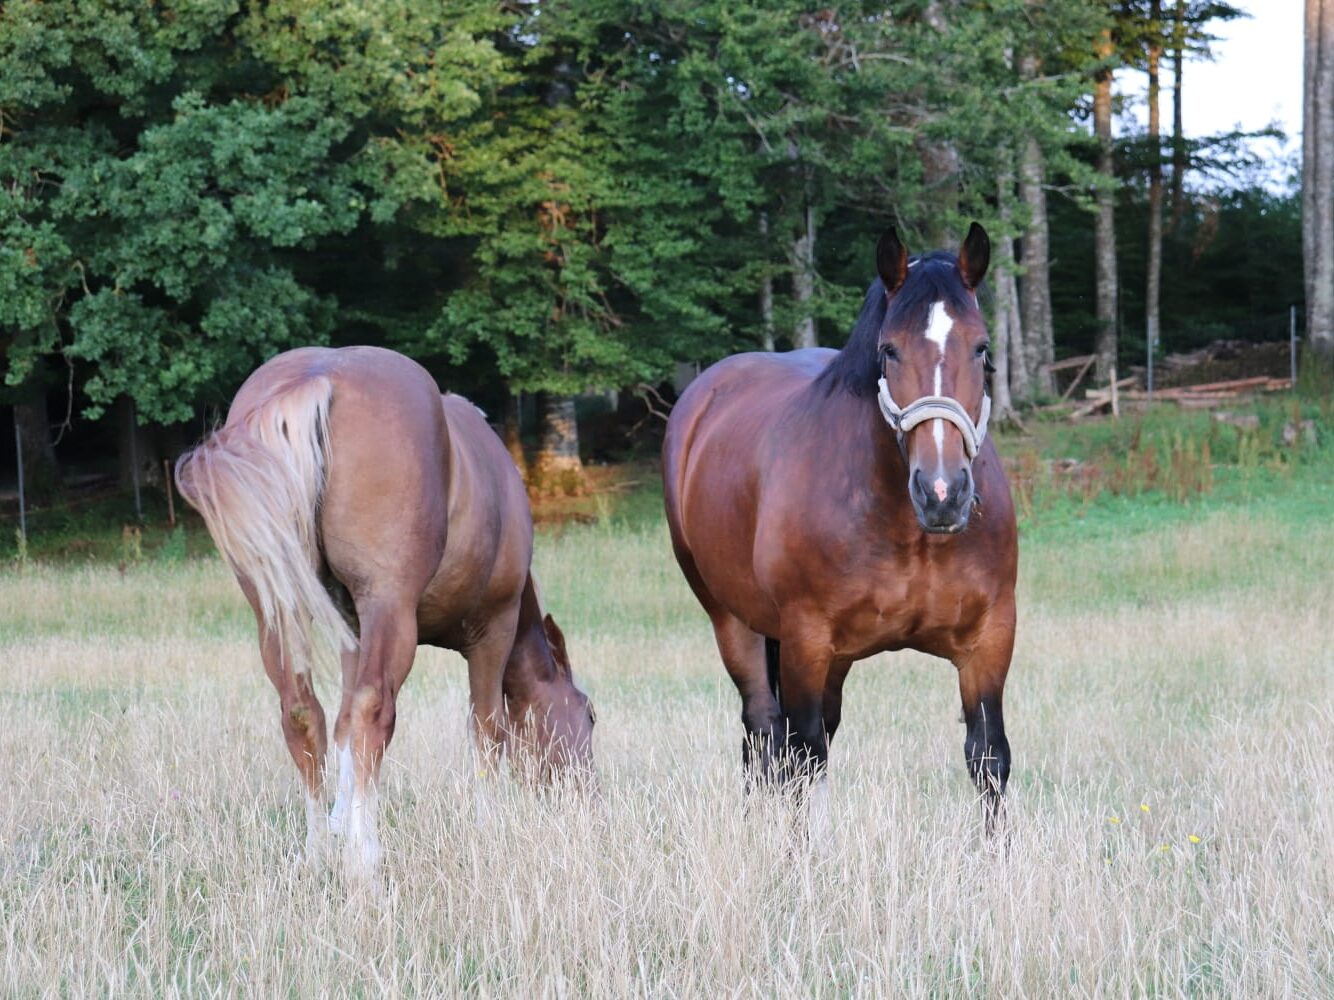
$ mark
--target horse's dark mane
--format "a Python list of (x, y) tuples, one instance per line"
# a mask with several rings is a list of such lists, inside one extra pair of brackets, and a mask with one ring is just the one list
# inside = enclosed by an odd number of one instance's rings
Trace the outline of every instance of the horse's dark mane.
[(955, 316), (974, 306), (959, 271), (955, 254), (939, 251), (913, 258), (905, 281), (892, 300), (887, 300), (883, 283), (877, 277), (868, 289), (862, 309), (843, 349), (817, 377), (814, 384), (829, 393), (838, 388), (858, 396), (875, 396), (880, 373), (877, 349), (880, 332), (888, 319), (891, 325), (925, 331), (931, 306), (942, 300)]

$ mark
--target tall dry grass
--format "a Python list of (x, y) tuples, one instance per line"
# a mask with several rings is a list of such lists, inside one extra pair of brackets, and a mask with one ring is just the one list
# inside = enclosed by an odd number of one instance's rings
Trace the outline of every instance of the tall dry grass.
[(424, 649), (401, 698), (398, 733), (385, 768), (386, 885), (378, 896), (354, 891), (334, 872), (312, 876), (294, 863), (303, 835), (302, 802), (239, 593), (216, 562), (173, 568), (34, 570), (0, 579), (0, 981), (6, 994), (476, 994), (524, 996), (1143, 995), (1319, 996), (1334, 993), (1334, 797), (1330, 793), (1334, 722), (1328, 618), (1334, 604), (1333, 529), (1233, 510), (1188, 526), (1110, 540), (1025, 545), (1019, 645), (1006, 705), (1015, 762), (1008, 837), (987, 843), (964, 773), (953, 669), (914, 653), (878, 658), (853, 670), (832, 761), (833, 841), (808, 848), (782, 802), (744, 798), (740, 784), (738, 702), (717, 661), (708, 629), (670, 563), (664, 533), (592, 529), (541, 540), (540, 569), (548, 604), (566, 628), (579, 677), (597, 701), (601, 796), (539, 793), (475, 774), (465, 741), (465, 673), (457, 656)]

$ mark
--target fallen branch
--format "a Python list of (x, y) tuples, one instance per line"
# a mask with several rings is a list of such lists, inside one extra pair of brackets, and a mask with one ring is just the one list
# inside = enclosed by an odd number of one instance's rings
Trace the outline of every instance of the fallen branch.
[(1062, 402), (1069, 398), (1073, 393), (1075, 389), (1082, 381), (1092, 367), (1096, 359), (1096, 355), (1089, 355), (1060, 398)]

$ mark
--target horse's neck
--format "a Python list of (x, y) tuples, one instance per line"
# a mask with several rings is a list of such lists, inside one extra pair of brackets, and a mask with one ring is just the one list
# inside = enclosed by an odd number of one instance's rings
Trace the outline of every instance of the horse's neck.
[(800, 417), (804, 424), (814, 430), (820, 448), (827, 450), (834, 443), (839, 458), (848, 462), (866, 462), (865, 475), (851, 477), (850, 482), (875, 481), (902, 492), (907, 486), (908, 466), (896, 433), (885, 421), (875, 397), (858, 396), (843, 390), (827, 393), (816, 386), (815, 398), (804, 405), (816, 408)]

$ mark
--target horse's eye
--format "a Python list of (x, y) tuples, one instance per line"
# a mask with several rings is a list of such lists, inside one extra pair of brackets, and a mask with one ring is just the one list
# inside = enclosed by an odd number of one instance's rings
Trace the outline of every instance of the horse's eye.
[(897, 349), (891, 344), (882, 344), (880, 350), (882, 361), (898, 361), (899, 357)]
[(978, 344), (974, 354), (978, 357), (985, 357), (988, 352), (988, 346), (986, 343)]

